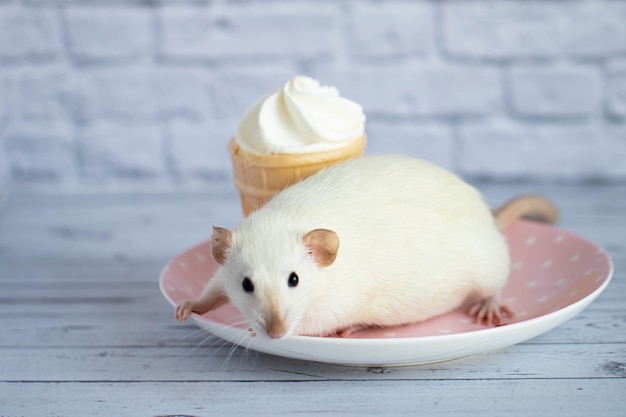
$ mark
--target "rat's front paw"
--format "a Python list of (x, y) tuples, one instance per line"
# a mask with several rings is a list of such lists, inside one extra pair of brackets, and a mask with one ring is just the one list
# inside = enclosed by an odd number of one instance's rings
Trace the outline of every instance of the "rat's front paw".
[(175, 319), (181, 323), (184, 323), (192, 312), (195, 312), (196, 305), (195, 301), (191, 300), (182, 300), (177, 306), (175, 312)]

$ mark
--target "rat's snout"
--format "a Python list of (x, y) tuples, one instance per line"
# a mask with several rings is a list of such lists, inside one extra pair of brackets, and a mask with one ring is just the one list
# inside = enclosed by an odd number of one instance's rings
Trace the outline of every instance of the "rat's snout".
[(285, 315), (281, 313), (280, 309), (277, 307), (275, 303), (271, 303), (270, 308), (265, 320), (265, 329), (268, 336), (273, 339), (279, 339), (285, 337), (289, 331), (289, 327), (286, 320)]
[(278, 339), (282, 338), (287, 335), (288, 328), (283, 322), (271, 321), (268, 325), (266, 329), (268, 336), (274, 339)]

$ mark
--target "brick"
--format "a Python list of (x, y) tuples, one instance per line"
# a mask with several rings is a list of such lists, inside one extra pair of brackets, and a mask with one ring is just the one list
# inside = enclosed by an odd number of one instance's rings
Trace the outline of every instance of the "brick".
[[(4, 125), (2, 116), (1, 107), (0, 108), (0, 199), (4, 199), (8, 192), (8, 188), (11, 178), (11, 166), (7, 153), (5, 149), (5, 139), (2, 133)], [(1, 79), (0, 80), (0, 106), (2, 105), (3, 93)]]
[(11, 167), (3, 145), (0, 139), (0, 199), (4, 200), (8, 194), (9, 188), (9, 184), (11, 180)]
[(5, 124), (9, 116), (9, 100), (8, 83), (4, 78), (0, 76), (0, 199), (4, 198), (8, 191), (8, 187), (11, 176), (11, 170), (9, 158), (5, 149), (4, 142), (4, 137), (3, 135)]
[(567, 56), (605, 57), (626, 51), (626, 6), (617, 2), (598, 1), (594, 2), (548, 2), (535, 0), (526, 2), (516, 1), (479, 1), (465, 2), (455, 1), (445, 3), (443, 7), (443, 34), (445, 50), (453, 55), (472, 58), (507, 59), (512, 58), (539, 58)]
[(510, 73), (510, 82), (511, 104), (513, 112), (518, 115), (536, 117), (573, 117), (590, 115), (599, 108), (602, 87), (599, 76), (594, 68), (556, 68), (534, 67), (532, 68), (514, 68)]
[(428, 54), (433, 48), (435, 28), (433, 6), (429, 3), (386, 2), (374, 4), (360, 3), (355, 3), (349, 20), (349, 40), (350, 52), (357, 57), (389, 57), (420, 56)]
[[(4, 121), (8, 118), (9, 114), (10, 103), (9, 92), (9, 82), (0, 76), (0, 133), (4, 124)], [(0, 150), (1, 148), (1, 142), (0, 144)]]
[(362, 105), (367, 116), (374, 115), (409, 115), (426, 114), (428, 109), (428, 103), (425, 91), (424, 79), (421, 75), (420, 70), (406, 67), (364, 67), (348, 70), (337, 75), (329, 83), (337, 86), (342, 96), (352, 100)]
[(626, 60), (609, 66), (606, 77), (606, 107), (610, 115), (623, 117), (626, 116)]
[(181, 119), (170, 122), (167, 128), (167, 139), (170, 158), (173, 164), (173, 169), (176, 175), (182, 178), (199, 177), (209, 178), (222, 177), (229, 175), (231, 171), (230, 155), (227, 150), (227, 142), (233, 135), (237, 122), (226, 123), (222, 121), (205, 121), (201, 122)]
[(564, 7), (560, 6), (560, 13), (564, 15), (563, 35), (564, 41), (562, 47), (566, 55), (577, 57), (604, 58), (626, 53), (626, 3), (622, 1), (604, 1), (586, 2), (582, 1)]
[(454, 139), (450, 128), (446, 126), (430, 124), (423, 125), (412, 123), (398, 123), (386, 121), (369, 120), (366, 125), (366, 133), (368, 137), (367, 154), (399, 153), (430, 161), (449, 169), (453, 169)]
[(435, 115), (460, 117), (467, 116), (485, 115), (494, 111), (501, 103), (501, 85), (499, 71), (488, 68), (458, 67), (429, 68), (424, 73), (425, 80), (424, 84), (429, 104), (429, 113)]
[(309, 7), (301, 5), (278, 6), (272, 7), (256, 4), (243, 4), (220, 8), (200, 7), (164, 7), (159, 10), (160, 52), (163, 56), (173, 58), (196, 58), (206, 59), (252, 57), (269, 57), (310, 58), (334, 54), (337, 25), (335, 9), (319, 5)]
[(130, 8), (73, 7), (66, 9), (64, 19), (67, 29), (70, 55), (80, 61), (98, 61), (132, 59), (148, 55), (152, 52), (154, 39), (151, 11), (147, 8)]
[(463, 151), (460, 155), (460, 167), (465, 175), (489, 177), (496, 179), (503, 179), (546, 176), (574, 181), (590, 177), (595, 178), (626, 178), (626, 127), (606, 127), (599, 125), (547, 125), (529, 126), (513, 124), (501, 124), (499, 125), (469, 125), (462, 128), (460, 138)]
[(447, 2), (443, 6), (443, 27), (444, 45), (447, 52), (462, 56), (490, 58), (513, 57), (535, 57), (550, 56), (559, 52), (560, 33), (557, 23), (560, 15), (552, 4), (541, 4), (535, 1), (522, 4), (518, 2), (489, 2), (485, 1), (469, 2)]
[(8, 159), (11, 163), (12, 177), (19, 181), (45, 181), (52, 182), (74, 177), (76, 173), (76, 167), (73, 150), (73, 127), (67, 123), (56, 121), (51, 121), (46, 123), (39, 123), (35, 124), (18, 122), (10, 124), (2, 135)]
[(100, 179), (119, 178), (141, 178), (163, 176), (165, 172), (161, 131), (157, 126), (106, 122), (97, 122), (83, 127), (78, 135), (79, 159), (81, 172), (88, 178)]
[(397, 67), (371, 67), (348, 71), (339, 77), (341, 90), (345, 96), (363, 105), (367, 114), (396, 115), (474, 116), (490, 112), (500, 103), (501, 97), (500, 79), (497, 71), (489, 68), (455, 67), (421, 67), (417, 68)]
[(46, 9), (28, 9), (12, 5), (0, 6), (0, 61), (11, 62), (18, 62), (50, 60), (57, 58), (61, 52), (61, 31), (54, 11)]
[[(93, 7), (106, 6), (128, 5), (130, 6), (145, 5), (151, 7), (169, 3), (201, 5), (205, 5), (211, 2), (211, 0), (113, 0), (115, 1), (109, 0), (19, 0), (23, 3), (34, 6), (53, 5), (61, 4), (62, 5), (68, 5), (87, 4), (95, 6)], [(14, 0), (0, 0), (0, 2), (5, 1), (16, 1)]]
[[(239, 120), (250, 106), (259, 99), (269, 93), (282, 87), (286, 82), (299, 73), (295, 67), (287, 65), (278, 67), (231, 68), (218, 71), (209, 83), (209, 90), (215, 117), (220, 118)], [(321, 84), (325, 82), (320, 79)]]
[(205, 75), (200, 71), (177, 68), (173, 69), (141, 68), (143, 69), (109, 69), (88, 71), (81, 74), (79, 98), (83, 106), (79, 117), (88, 120), (107, 118), (131, 121), (155, 121), (165, 117), (179, 115), (201, 117), (206, 117), (210, 110)]
[(36, 122), (56, 120), (70, 120), (78, 113), (80, 108), (75, 81), (75, 75), (65, 69), (57, 68), (34, 69), (30, 68), (20, 72), (17, 83), (18, 99), (17, 103), (16, 116), (25, 121)]

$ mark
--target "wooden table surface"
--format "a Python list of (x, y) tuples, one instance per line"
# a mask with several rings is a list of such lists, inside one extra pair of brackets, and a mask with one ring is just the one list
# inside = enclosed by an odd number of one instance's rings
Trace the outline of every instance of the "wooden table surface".
[(366, 368), (335, 366), (280, 358), (231, 347), (190, 324), (178, 325), (173, 319), (173, 310), (158, 291), (159, 270), (176, 254), (208, 238), (213, 224), (234, 227), (241, 216), (236, 193), (227, 184), (202, 192), (147, 194), (72, 194), (14, 193), (0, 209), (0, 416), (59, 416), (272, 415), (295, 414), (365, 415), (570, 416), (626, 416), (626, 187), (622, 186), (478, 185), (493, 206), (521, 192), (536, 191), (551, 197), (562, 210), (561, 226), (605, 248), (615, 264), (613, 282), (592, 305), (564, 325), (527, 342), (500, 351), (442, 363), (398, 368)]

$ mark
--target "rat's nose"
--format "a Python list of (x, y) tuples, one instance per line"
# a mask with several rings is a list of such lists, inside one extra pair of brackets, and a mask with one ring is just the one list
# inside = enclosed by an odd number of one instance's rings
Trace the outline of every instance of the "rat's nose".
[(272, 329), (268, 329), (267, 333), (270, 338), (275, 339), (279, 339), (283, 338), (286, 334), (286, 332), (284, 331), (276, 330)]
[(279, 339), (284, 337), (287, 335), (288, 329), (286, 322), (282, 318), (274, 316), (269, 320), (267, 322), (266, 331), (269, 337), (273, 339)]

